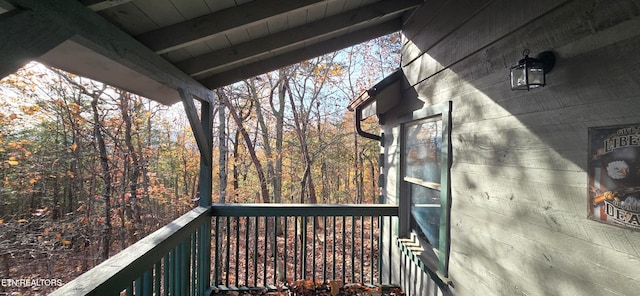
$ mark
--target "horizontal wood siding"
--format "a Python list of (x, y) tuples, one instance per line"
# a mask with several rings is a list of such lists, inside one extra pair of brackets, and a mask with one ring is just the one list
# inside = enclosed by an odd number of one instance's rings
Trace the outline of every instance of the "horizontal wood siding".
[[(449, 100), (453, 101), (453, 143), (450, 277), (453, 282), (452, 294), (460, 295), (636, 295), (640, 289), (640, 233), (587, 220), (587, 131), (589, 127), (640, 123), (640, 1), (563, 0), (517, 1), (498, 0), (472, 1), (429, 0), (405, 23), (402, 68), (407, 77), (402, 103), (384, 115), (386, 196), (389, 202), (396, 203), (397, 168), (398, 118), (420, 108)], [(525, 47), (534, 54), (551, 49), (557, 56), (556, 66), (548, 77), (549, 86), (529, 92), (511, 91), (509, 85), (509, 67), (520, 59)], [(418, 273), (405, 268), (405, 274), (413, 272), (414, 280), (404, 280), (403, 284), (417, 287)]]

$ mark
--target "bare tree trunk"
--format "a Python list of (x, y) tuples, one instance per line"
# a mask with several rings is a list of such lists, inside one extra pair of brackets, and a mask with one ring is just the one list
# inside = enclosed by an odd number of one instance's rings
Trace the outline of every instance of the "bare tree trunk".
[(239, 159), (239, 149), (240, 133), (238, 129), (237, 128), (234, 135), (233, 152), (234, 158), (232, 171), (233, 177), (233, 179), (234, 199), (236, 200), (238, 199), (239, 181), (238, 183), (239, 177), (238, 167)]
[(269, 191), (267, 186), (267, 182), (263, 167), (256, 153), (254, 144), (251, 139), (247, 131), (244, 127), (242, 120), (232, 104), (229, 101), (224, 93), (218, 90), (218, 94), (225, 105), (228, 108), (231, 115), (236, 123), (237, 127), (247, 146), (248, 151), (253, 164), (257, 172), (261, 190), (260, 190), (263, 202), (268, 203), (270, 202)]
[[(272, 186), (274, 203), (282, 203), (282, 174), (283, 160), (282, 156), (283, 152), (283, 132), (284, 122), (285, 100), (285, 94), (283, 84), (284, 70), (280, 70), (277, 83), (271, 87), (274, 89), (278, 89), (277, 98), (278, 96), (278, 106), (275, 105), (273, 91), (271, 94), (269, 102), (273, 114), (276, 119), (276, 132), (274, 164)], [(276, 226), (277, 228), (276, 235), (284, 235), (284, 228), (280, 219), (276, 219)]]
[(129, 237), (137, 242), (139, 233), (138, 229), (141, 222), (140, 206), (138, 203), (138, 196), (137, 192), (138, 188), (138, 181), (140, 174), (140, 166), (137, 152), (134, 147), (132, 139), (132, 122), (131, 113), (129, 105), (131, 101), (130, 95), (124, 92), (120, 92), (120, 105), (122, 118), (125, 125), (124, 139), (127, 150), (126, 154), (127, 156), (125, 161), (130, 164), (129, 185), (129, 190), (131, 209), (131, 215), (133, 222), (132, 227), (129, 231)]
[[(142, 197), (144, 201), (149, 207), (149, 211), (153, 212), (152, 204), (149, 195), (150, 178), (149, 175), (149, 157), (145, 156), (144, 149), (142, 143), (144, 142), (139, 133), (137, 142), (138, 150), (140, 153), (140, 167), (142, 175), (143, 183), (141, 185), (143, 189)], [(151, 147), (151, 137), (152, 133), (151, 128), (151, 114), (147, 118), (146, 126), (147, 132), (147, 138), (146, 147)], [(143, 226), (144, 232), (143, 236), (146, 236), (148, 230), (151, 223), (148, 219), (143, 219)], [(151, 112), (151, 107), (149, 104), (148, 112)], [(138, 130), (142, 130), (140, 127)]]
[(288, 85), (288, 79), (285, 80), (286, 89), (288, 93), (291, 105), (296, 130), (296, 134), (299, 141), (301, 150), (305, 163), (305, 169), (301, 183), (300, 203), (304, 203), (305, 191), (305, 187), (308, 187), (309, 201), (313, 204), (317, 204), (317, 199), (315, 191), (315, 187), (311, 172), (311, 166), (313, 161), (310, 155), (306, 135), (306, 129), (301, 121), (300, 116), (295, 105), (294, 98), (290, 88)]
[(227, 168), (228, 161), (228, 148), (227, 144), (226, 123), (226, 108), (223, 104), (219, 104), (219, 130), (218, 134), (220, 151), (219, 154), (219, 203), (226, 203), (228, 166)]
[(111, 240), (111, 217), (110, 213), (111, 205), (111, 179), (109, 163), (104, 138), (102, 134), (100, 119), (97, 106), (98, 102), (98, 95), (94, 95), (91, 104), (94, 122), (94, 129), (93, 133), (98, 147), (100, 158), (100, 162), (102, 170), (102, 178), (104, 182), (104, 185), (102, 193), (104, 202), (104, 221), (102, 229), (102, 252), (101, 256), (103, 261), (108, 259)]

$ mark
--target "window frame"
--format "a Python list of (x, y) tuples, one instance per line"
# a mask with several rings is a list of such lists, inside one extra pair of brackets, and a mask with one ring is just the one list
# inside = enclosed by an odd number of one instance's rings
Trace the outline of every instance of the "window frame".
[[(399, 199), (399, 233), (398, 246), (424, 270), (430, 274), (441, 285), (450, 283), (448, 275), (450, 244), (451, 181), (452, 148), (451, 139), (452, 122), (451, 118), (452, 102), (448, 101), (428, 106), (400, 118), (399, 123), (400, 131), (399, 146), (397, 150), (398, 168), (399, 173), (397, 177), (397, 195)], [(411, 224), (411, 216), (412, 204), (410, 188), (410, 184), (421, 185), (410, 178), (406, 176), (406, 170), (404, 150), (406, 145), (406, 138), (407, 126), (411, 126), (414, 122), (439, 116), (442, 123), (442, 143), (440, 165), (441, 176), (440, 185), (440, 205), (439, 244), (436, 252), (432, 246), (412, 233)], [(419, 246), (419, 252), (414, 252), (416, 242)]]

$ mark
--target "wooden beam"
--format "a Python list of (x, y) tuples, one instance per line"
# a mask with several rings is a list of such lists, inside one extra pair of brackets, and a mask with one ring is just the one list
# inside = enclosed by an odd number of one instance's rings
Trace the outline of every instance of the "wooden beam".
[(391, 21), (376, 25), (363, 30), (357, 31), (320, 43), (314, 44), (304, 48), (290, 52), (262, 61), (250, 64), (203, 78), (198, 80), (209, 89), (214, 89), (223, 86), (270, 71), (308, 59), (322, 55), (354, 45), (400, 30), (402, 25), (401, 20), (396, 19)]
[(0, 78), (15, 72), (18, 69), (30, 61), (35, 59), (58, 45), (73, 35), (70, 31), (64, 29), (46, 20), (39, 18), (30, 11), (16, 9), (0, 15)]
[(399, 209), (397, 205), (387, 204), (275, 204), (260, 203), (256, 204), (215, 204), (211, 206), (211, 216), (245, 217), (268, 216), (311, 216), (315, 217), (326, 216), (358, 216), (362, 215), (383, 216), (398, 216)]
[[(48, 21), (54, 26), (77, 34), (73, 39), (78, 43), (97, 52), (150, 78), (176, 90), (180, 88), (188, 91), (202, 100), (211, 100), (210, 90), (204, 87), (192, 78), (150, 50), (132, 37), (84, 6), (80, 2), (73, 0), (44, 1), (40, 0), (11, 0), (17, 6), (30, 10), (40, 18)], [(42, 38), (43, 33), (31, 35), (31, 38)]]
[(15, 9), (15, 7), (10, 3), (5, 0), (0, 0), (0, 13), (3, 13)]
[(133, 1), (131, 0), (81, 0), (81, 3), (86, 6), (90, 9), (94, 11), (99, 11), (103, 10), (124, 4)]
[(258, 21), (267, 20), (275, 16), (292, 11), (306, 8), (311, 5), (320, 3), (325, 6), (328, 1), (318, 0), (289, 0), (267, 1), (264, 0), (260, 1), (254, 1), (235, 7), (216, 12), (183, 22), (138, 35), (137, 39), (158, 53), (165, 53), (180, 48), (188, 46), (207, 39), (231, 29), (249, 25)]
[[(212, 162), (212, 148), (210, 142), (212, 135), (209, 135), (206, 133), (197, 111), (194, 101), (193, 95), (187, 91), (183, 89), (178, 89), (181, 98), (184, 106), (185, 111), (189, 121), (196, 140), (196, 142), (200, 151), (200, 154), (203, 159), (205, 163), (211, 166)], [(208, 116), (209, 119), (213, 116)]]
[(414, 8), (424, 3), (420, 0), (387, 0), (378, 2), (315, 22), (243, 43), (238, 45), (222, 49), (193, 58), (177, 63), (178, 68), (193, 76), (216, 70), (223, 66), (244, 61), (253, 57), (286, 47), (292, 44), (298, 44), (314, 38), (338, 31), (347, 31), (349, 27), (381, 17), (398, 14)]

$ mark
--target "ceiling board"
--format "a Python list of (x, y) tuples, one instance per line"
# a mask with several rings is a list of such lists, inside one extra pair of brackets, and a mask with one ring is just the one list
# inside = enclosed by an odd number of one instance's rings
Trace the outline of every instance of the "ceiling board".
[(186, 20), (184, 16), (183, 17), (170, 0), (138, 0), (133, 2), (140, 10), (159, 26), (163, 27), (175, 24)]
[(327, 5), (329, 4), (326, 4), (322, 7), (320, 7), (316, 9), (311, 9), (307, 10), (306, 19), (306, 23), (311, 23), (320, 20), (325, 17), (326, 17)]
[(269, 31), (269, 34), (272, 34), (284, 31), (289, 27), (289, 18), (299, 18), (301, 13), (301, 12), (297, 11), (297, 12), (286, 15), (275, 17), (267, 21), (267, 27)]
[(172, 5), (176, 8), (185, 19), (190, 19), (198, 17), (204, 15), (208, 14), (211, 12), (208, 7), (204, 0), (171, 0)]
[(255, 24), (253, 24), (246, 27), (247, 32), (252, 40), (255, 39), (263, 37), (269, 35), (269, 31), (267, 26), (263, 24), (259, 23)]
[(326, 12), (325, 17), (338, 14), (343, 12), (344, 11), (345, 1), (336, 1), (334, 2), (328, 3), (325, 10)]
[(100, 11), (99, 14), (110, 20), (119, 27), (126, 31), (130, 34), (135, 35), (139, 34), (159, 28), (159, 26), (134, 4), (130, 2), (122, 5)]
[(208, 39), (217, 34), (224, 34), (228, 31), (251, 24), (277, 18), (283, 14), (287, 14), (315, 3), (321, 2), (323, 0), (279, 0), (276, 5), (273, 1), (259, 1), (251, 2), (231, 8), (175, 24), (136, 36), (140, 41), (156, 52), (161, 53), (185, 46), (196, 42), (200, 42)]
[(251, 39), (246, 29), (247, 28), (237, 28), (229, 31), (225, 34), (232, 46), (238, 44), (240, 44), (247, 41)]
[(169, 61), (174, 62), (176, 62), (185, 60), (195, 57), (184, 48), (181, 49), (177, 50), (166, 53), (161, 55), (161, 56)]
[(364, 5), (367, 4), (367, 3), (362, 0), (353, 0), (349, 1), (345, 1), (345, 4), (343, 8), (342, 12), (350, 10)]
[(219, 35), (204, 42), (209, 46), (209, 47), (212, 51), (219, 50), (217, 49), (227, 48), (231, 46), (231, 44), (227, 38), (223, 35)]
[(182, 48), (189, 53), (191, 57), (195, 56), (199, 56), (203, 54), (207, 53), (211, 51), (210, 47), (205, 43), (198, 43)]
[[(400, 29), (402, 17), (424, 4), (423, 0), (161, 0), (60, 0), (52, 1), (30, 0), (0, 0), (1, 3), (22, 7), (74, 33), (74, 41), (123, 67), (173, 89), (181, 87), (189, 89), (200, 97), (209, 98), (211, 92), (208, 88), (216, 87), (255, 75), (342, 48)], [(93, 65), (95, 69), (79, 69), (79, 71), (99, 72), (98, 64), (87, 61), (87, 65)], [(128, 81), (122, 81), (122, 85), (135, 92), (137, 88)], [(140, 82), (140, 92), (150, 93), (147, 83)], [(177, 102), (174, 97), (155, 99), (166, 103)], [(72, 67), (79, 64), (70, 57), (69, 63)], [(124, 71), (115, 66), (110, 66), (113, 71)], [(7, 5), (0, 5), (1, 9), (8, 10)], [(34, 31), (32, 38), (40, 38)], [(123, 74), (121, 79), (132, 79)], [(58, 59), (58, 63), (64, 63), (64, 59)], [(102, 58), (99, 64), (106, 64)]]
[(236, 4), (234, 0), (204, 0), (209, 9), (209, 12), (213, 13), (221, 10), (236, 6)]

